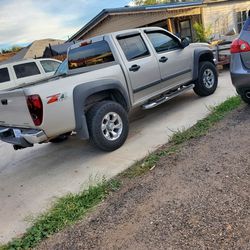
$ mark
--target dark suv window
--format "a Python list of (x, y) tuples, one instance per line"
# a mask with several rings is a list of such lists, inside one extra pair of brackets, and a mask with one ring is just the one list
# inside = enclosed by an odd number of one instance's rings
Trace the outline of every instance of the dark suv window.
[(0, 70), (0, 83), (6, 82), (11, 80), (10, 79), (9, 73), (7, 68), (3, 68), (1, 69)]
[(119, 43), (128, 61), (150, 55), (150, 54), (141, 36), (138, 34), (139, 35), (129, 36), (131, 37), (118, 38)]
[(36, 64), (37, 63), (32, 62), (30, 63), (19, 64), (14, 66), (13, 65), (16, 76), (18, 79), (21, 78), (27, 77), (40, 74), (40, 72)]
[(178, 41), (174, 38), (164, 33), (156, 32), (148, 33), (147, 34), (147, 35), (149, 38), (157, 53), (158, 52), (166, 52), (171, 50), (180, 49), (180, 45)]
[(75, 69), (83, 67), (91, 66), (106, 63), (115, 61), (114, 60), (114, 58), (110, 48), (107, 42), (105, 41), (99, 41), (101, 42), (97, 42), (88, 44), (84, 44), (78, 48), (72, 49), (69, 51), (68, 60), (68, 65), (69, 69)]

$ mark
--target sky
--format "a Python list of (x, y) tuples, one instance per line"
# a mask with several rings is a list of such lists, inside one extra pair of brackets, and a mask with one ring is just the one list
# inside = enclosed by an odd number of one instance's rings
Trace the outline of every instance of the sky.
[(122, 7), (129, 4), (130, 0), (53, 0), (0, 0), (0, 50), (8, 48), (14, 45), (18, 45), (25, 46), (35, 40), (48, 38), (52, 38), (66, 40), (82, 27), (103, 9), (107, 8)]

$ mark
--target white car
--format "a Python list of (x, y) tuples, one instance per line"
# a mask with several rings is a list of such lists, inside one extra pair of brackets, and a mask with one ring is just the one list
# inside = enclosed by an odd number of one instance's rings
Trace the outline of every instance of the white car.
[(30, 59), (28, 60), (24, 60), (10, 63), (6, 64), (0, 64), (0, 91), (13, 88), (33, 82), (51, 77), (55, 72), (61, 63), (61, 61), (53, 59)]

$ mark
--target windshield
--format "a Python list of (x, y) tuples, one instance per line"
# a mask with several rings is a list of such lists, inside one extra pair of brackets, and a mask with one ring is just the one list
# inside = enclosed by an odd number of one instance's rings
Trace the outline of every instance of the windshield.
[(62, 75), (67, 73), (68, 69), (68, 63), (67, 59), (63, 61), (56, 71), (54, 75), (55, 76), (57, 76)]

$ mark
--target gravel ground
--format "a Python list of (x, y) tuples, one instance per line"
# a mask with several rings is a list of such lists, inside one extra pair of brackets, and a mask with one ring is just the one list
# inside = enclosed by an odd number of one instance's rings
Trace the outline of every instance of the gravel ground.
[(250, 107), (244, 106), (231, 114), (211, 130), (207, 136), (187, 142), (180, 152), (161, 159), (154, 169), (145, 175), (131, 180), (124, 180), (124, 184), (121, 190), (113, 194), (91, 214), (79, 223), (53, 236), (41, 244), (38, 249), (148, 249), (243, 249), (250, 249), (250, 142), (249, 138), (250, 132)]

